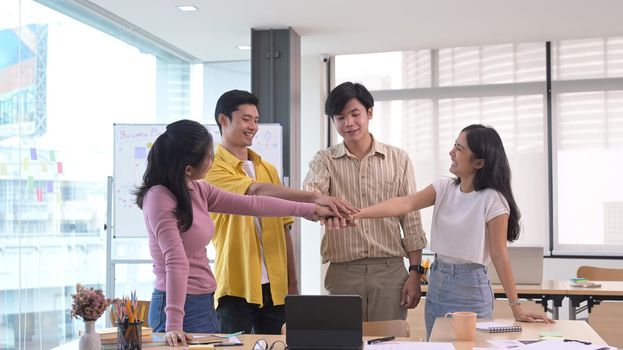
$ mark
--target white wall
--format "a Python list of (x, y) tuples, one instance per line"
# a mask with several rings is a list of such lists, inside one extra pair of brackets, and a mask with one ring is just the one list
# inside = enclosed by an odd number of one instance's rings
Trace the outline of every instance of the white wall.
[[(307, 173), (309, 163), (318, 150), (325, 148), (323, 140), (324, 130), (327, 124), (322, 109), (324, 103), (321, 93), (321, 62), (319, 56), (301, 56), (301, 142), (301, 183)], [(301, 220), (301, 235), (300, 240), (301, 246), (300, 267), (301, 274), (299, 278), (302, 294), (321, 294), (322, 288), (322, 282), (320, 250), (320, 243), (322, 232), (319, 224), (305, 220)]]

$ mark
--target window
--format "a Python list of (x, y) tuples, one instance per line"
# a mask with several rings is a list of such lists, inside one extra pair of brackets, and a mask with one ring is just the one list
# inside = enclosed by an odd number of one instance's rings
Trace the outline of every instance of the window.
[[(547, 240), (548, 226), (547, 165), (545, 135), (544, 83), (545, 77), (545, 45), (541, 43), (516, 44), (415, 51), (400, 53), (340, 56), (336, 57), (336, 85), (345, 80), (359, 81), (366, 85), (376, 97), (374, 115), (369, 128), (377, 139), (407, 150), (414, 164), (418, 188), (422, 189), (439, 176), (449, 176), (449, 150), (461, 129), (472, 123), (490, 124), (501, 134), (514, 176), (513, 183), (515, 196), (523, 216), (521, 237), (517, 244), (544, 246)], [(430, 230), (432, 207), (422, 211), (423, 224), (426, 231)], [(430, 59), (421, 65), (418, 59), (438, 57), (439, 72), (434, 72)], [(402, 74), (388, 73), (386, 66), (401, 65)], [(401, 83), (383, 85), (377, 82), (393, 82), (400, 75)], [(502, 89), (497, 84), (524, 83)], [(394, 92), (379, 93), (374, 90), (388, 90), (394, 88)], [(525, 169), (536, 176), (524, 177)], [(405, 82), (426, 82), (409, 85)], [(421, 88), (409, 90), (404, 86)], [(438, 81), (430, 80), (438, 74)]]
[[(112, 28), (105, 32), (75, 20), (33, 1), (9, 0), (0, 4), (0, 277), (0, 348), (48, 349), (77, 337), (83, 322), (70, 318), (71, 297), (77, 282), (106, 289), (106, 252), (107, 176), (112, 175), (112, 123), (166, 123), (182, 117), (192, 117), (192, 95), (202, 99), (202, 91), (195, 93), (197, 69), (182, 59), (157, 55), (144, 46), (139, 48), (119, 39), (123, 30)], [(153, 281), (150, 265), (119, 266), (117, 285), (119, 293), (128, 293), (130, 289), (138, 289), (141, 300), (149, 298)], [(144, 240), (116, 242), (114, 254), (116, 258), (149, 257)]]
[(553, 72), (552, 92), (554, 99), (554, 146), (553, 163), (556, 176), (554, 204), (556, 211), (554, 237), (554, 253), (584, 255), (589, 254), (620, 256), (623, 247), (623, 192), (616, 183), (623, 168), (618, 160), (623, 158), (623, 37), (603, 38), (559, 41), (552, 44)]
[(557, 121), (558, 137), (556, 156), (557, 183), (557, 224), (555, 250), (581, 255), (589, 252), (604, 255), (619, 255), (623, 248), (623, 190), (617, 185), (623, 166), (619, 160), (623, 158), (623, 90), (618, 91), (601, 91), (570, 93), (562, 93), (557, 96), (558, 104), (558, 112)]
[(383, 90), (427, 87), (431, 87), (431, 63), (430, 50), (422, 50), (418, 51), (392, 52), (370, 54), (352, 55), (340, 55), (335, 58), (336, 81), (340, 82), (347, 81), (356, 81), (365, 82), (366, 87), (370, 90)]
[[(370, 127), (376, 138), (407, 150), (415, 165), (418, 188), (424, 187), (436, 177), (447, 175), (448, 150), (455, 137), (464, 126), (473, 123), (491, 124), (501, 134), (513, 173), (513, 188), (522, 216), (522, 232), (518, 244), (544, 246), (556, 255), (620, 255), (623, 245), (623, 193), (617, 185), (617, 176), (623, 169), (618, 159), (623, 159), (623, 38), (601, 38), (597, 39), (567, 40), (552, 43), (552, 155), (547, 150), (548, 137), (546, 107), (546, 43), (524, 43), (360, 55), (338, 56), (336, 60), (336, 85), (346, 80), (362, 82), (371, 90), (376, 99), (375, 114)], [(549, 216), (550, 198), (548, 194), (548, 165), (551, 160), (553, 171), (553, 217)], [(430, 228), (430, 212), (423, 211), (425, 230)], [(416, 59), (429, 56), (432, 60), (423, 65)], [(554, 246), (548, 247), (550, 233), (554, 238)], [(553, 233), (548, 229), (551, 222), (554, 228)], [(427, 82), (422, 84), (408, 83), (418, 81)]]

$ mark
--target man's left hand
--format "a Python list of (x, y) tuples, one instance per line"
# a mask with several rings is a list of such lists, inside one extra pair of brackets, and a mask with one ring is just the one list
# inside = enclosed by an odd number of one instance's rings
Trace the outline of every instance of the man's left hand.
[(409, 273), (409, 276), (405, 282), (402, 290), (401, 305), (404, 308), (415, 308), (420, 301), (421, 297), (421, 290), (420, 275), (416, 273)]

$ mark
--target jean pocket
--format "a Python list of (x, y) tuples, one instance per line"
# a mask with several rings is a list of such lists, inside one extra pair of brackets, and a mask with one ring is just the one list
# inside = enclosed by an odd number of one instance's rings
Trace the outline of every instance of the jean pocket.
[(457, 282), (457, 283), (460, 287), (471, 288), (478, 288), (479, 286), (479, 280), (477, 274), (473, 272), (466, 272), (462, 273), (459, 273), (456, 278)]

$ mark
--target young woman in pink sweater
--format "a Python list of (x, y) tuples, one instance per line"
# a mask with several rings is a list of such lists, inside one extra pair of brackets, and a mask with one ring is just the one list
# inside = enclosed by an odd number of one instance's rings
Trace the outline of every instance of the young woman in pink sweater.
[(209, 214), (213, 212), (242, 215), (263, 216), (299, 216), (314, 218), (331, 216), (331, 209), (311, 203), (300, 203), (270, 197), (238, 195), (220, 190), (202, 180), (211, 166), (214, 154), (212, 136), (200, 123), (188, 120), (181, 120), (167, 125), (166, 132), (159, 136), (149, 152), (142, 185), (135, 192), (137, 204), (143, 211), (156, 280), (149, 311), (149, 325), (157, 332), (166, 331), (165, 338), (169, 345), (185, 344), (190, 337), (185, 332), (200, 333), (219, 333), (219, 323), (213, 305), (213, 295), (216, 283), (209, 265), (206, 248), (213, 235), (214, 224)]

